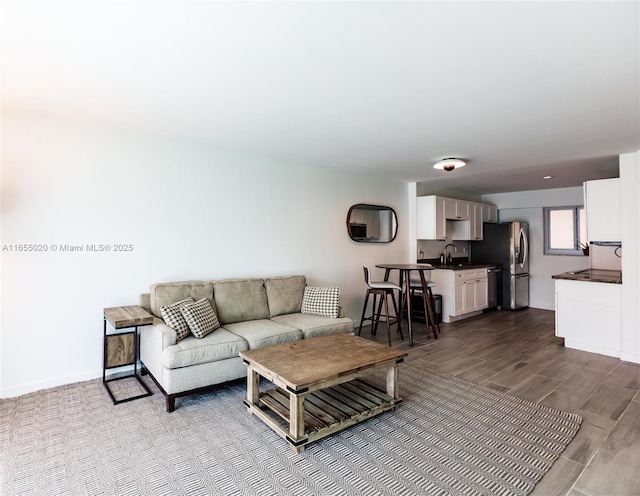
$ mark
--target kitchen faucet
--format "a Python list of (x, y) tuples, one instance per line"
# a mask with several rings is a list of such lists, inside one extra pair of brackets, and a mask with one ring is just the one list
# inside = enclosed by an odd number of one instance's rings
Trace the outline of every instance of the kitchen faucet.
[(445, 245), (444, 250), (446, 254), (446, 260), (449, 265), (452, 261), (451, 252), (447, 253), (447, 249), (448, 247), (452, 247), (454, 248), (454, 252), (457, 252), (458, 251), (456, 246), (454, 244), (448, 243), (450, 244)]

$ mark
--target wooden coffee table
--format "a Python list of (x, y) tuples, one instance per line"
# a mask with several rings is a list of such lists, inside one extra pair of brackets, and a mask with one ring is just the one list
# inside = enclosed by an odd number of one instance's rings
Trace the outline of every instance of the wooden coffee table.
[[(249, 412), (259, 417), (278, 434), (289, 442), (294, 452), (301, 452), (307, 444), (327, 436), (386, 411), (397, 407), (402, 401), (398, 393), (398, 364), (402, 362), (407, 353), (366, 339), (346, 334), (334, 334), (239, 353), (248, 368), (246, 404)], [(385, 391), (360, 379), (381, 368), (387, 370)], [(277, 387), (263, 392), (259, 390), (260, 377), (264, 377)]]

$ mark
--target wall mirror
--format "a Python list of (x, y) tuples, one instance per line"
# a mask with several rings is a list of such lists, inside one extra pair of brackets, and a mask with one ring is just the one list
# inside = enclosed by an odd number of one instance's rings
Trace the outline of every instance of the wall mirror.
[(398, 225), (396, 212), (392, 208), (384, 206), (364, 204), (357, 204), (352, 206), (349, 210), (346, 223), (349, 236), (354, 241), (368, 243), (387, 243), (393, 241), (396, 237)]

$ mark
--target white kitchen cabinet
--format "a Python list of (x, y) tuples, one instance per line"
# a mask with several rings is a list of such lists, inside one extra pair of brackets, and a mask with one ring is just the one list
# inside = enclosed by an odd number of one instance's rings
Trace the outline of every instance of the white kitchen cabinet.
[(469, 203), (469, 220), (460, 220), (451, 222), (451, 240), (474, 241), (478, 241), (482, 240), (482, 205), (478, 203)]
[(470, 240), (483, 240), (483, 215), (482, 217), (483, 205), (481, 204), (475, 203), (469, 206), (473, 210), (473, 214), (470, 217)]
[(482, 204), (468, 202), (469, 220), (465, 221), (461, 220), (452, 222), (451, 237), (452, 240), (483, 240)]
[(457, 199), (445, 198), (445, 218), (452, 220), (469, 220), (470, 213), (469, 212), (469, 203), (466, 201)]
[(464, 289), (462, 290), (463, 297), (462, 310), (462, 314), (484, 309), (488, 307), (488, 285), (487, 268), (471, 270), (455, 271), (456, 285), (462, 285)]
[(565, 347), (616, 357), (620, 357), (621, 349), (621, 307), (622, 284), (603, 283), (590, 281), (580, 281), (555, 279), (556, 295), (556, 336), (565, 338)]
[[(443, 306), (443, 318), (445, 313), (453, 316), (462, 315), (464, 312), (465, 294), (465, 286), (461, 284), (455, 284), (454, 289), (453, 312), (447, 312)], [(443, 294), (443, 301), (445, 301), (445, 297)], [(450, 321), (445, 319), (444, 322), (448, 322)]]
[(584, 182), (584, 199), (587, 218), (587, 233), (589, 241), (621, 241), (621, 228), (620, 219), (621, 209), (619, 185), (619, 178), (590, 181)]
[(482, 204), (482, 223), (498, 223), (498, 209), (495, 205)]
[(474, 315), (483, 309), (488, 307), (488, 287), (487, 268), (480, 269), (454, 270), (436, 269), (432, 271), (431, 278), (436, 283), (435, 292), (442, 295), (442, 316), (445, 323), (451, 322)]
[(436, 239), (443, 240), (449, 237), (453, 240), (483, 240), (483, 225), (485, 214), (495, 222), (497, 222), (497, 207), (490, 205), (442, 197), (434, 195), (417, 197), (417, 239)]
[(417, 210), (416, 214), (417, 228), (417, 239), (432, 240), (438, 239), (443, 240), (447, 238), (445, 211), (445, 198), (433, 195), (427, 196), (417, 197)]
[(476, 301), (477, 309), (480, 310), (488, 308), (488, 277), (487, 270), (485, 269), (483, 278), (482, 275), (476, 282)]

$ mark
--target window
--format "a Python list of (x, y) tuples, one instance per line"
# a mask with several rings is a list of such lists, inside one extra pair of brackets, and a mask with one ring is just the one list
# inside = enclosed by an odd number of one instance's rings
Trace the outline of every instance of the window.
[(544, 207), (544, 235), (545, 239), (544, 254), (549, 255), (583, 255), (582, 248), (587, 245), (586, 232), (586, 215), (583, 206), (573, 206), (569, 207)]

